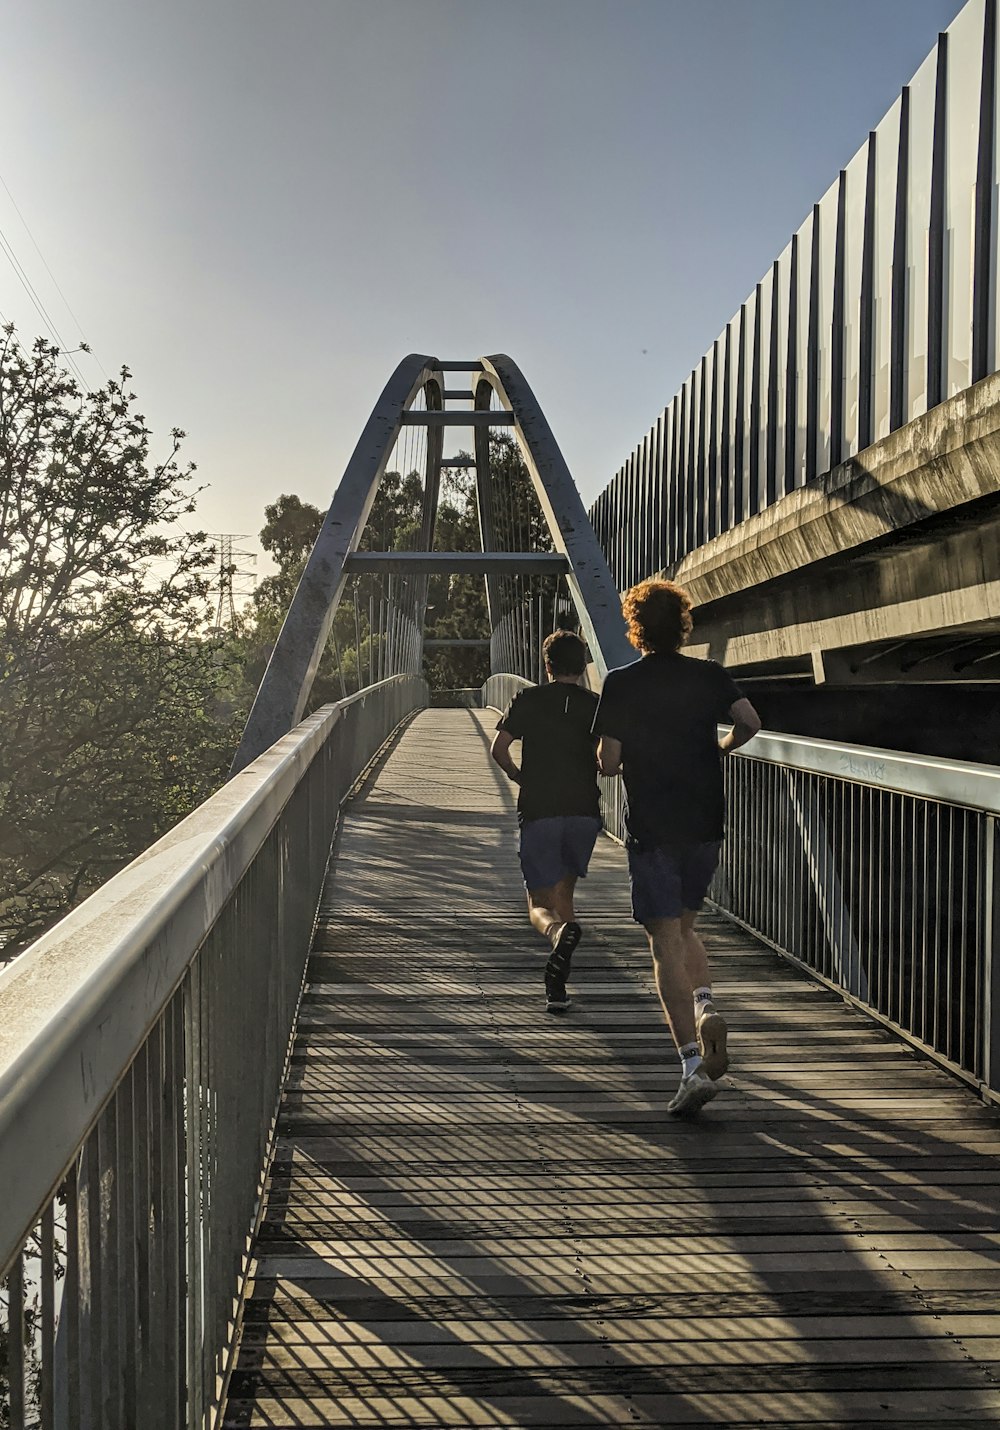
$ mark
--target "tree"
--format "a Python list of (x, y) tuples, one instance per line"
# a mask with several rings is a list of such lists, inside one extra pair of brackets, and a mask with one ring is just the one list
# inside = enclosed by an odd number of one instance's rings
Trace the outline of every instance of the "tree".
[(275, 503), (265, 507), (265, 524), (260, 533), (261, 544), (277, 563), (278, 572), (264, 579), (257, 588), (254, 599), (259, 611), (272, 607), (285, 612), (289, 605), (306, 560), (322, 525), (324, 515), (318, 508), (294, 495), (282, 494)]
[[(495, 549), (514, 551), (551, 551), (554, 546), (538, 499), (516, 441), (501, 432), (490, 436), (488, 492)], [(485, 638), (491, 634), (483, 578), (468, 576), (435, 577), (431, 582), (427, 636), (431, 638)], [(477, 490), (471, 456), (468, 468), (455, 468), (442, 489), (436, 543), (437, 549), (480, 550), (480, 533)], [(558, 579), (548, 576), (508, 575), (494, 578), (493, 588), (497, 603), (493, 619), (502, 620), (518, 608), (521, 632), (533, 634), (536, 651), (539, 640), (539, 617), (553, 621)], [(430, 649), (424, 664), (433, 689), (479, 687), (491, 672), (489, 647)]]
[[(261, 540), (280, 569), (261, 583), (255, 595), (253, 625), (245, 630), (249, 685), (257, 687), (323, 519), (323, 513), (294, 494), (284, 494), (266, 508)], [(317, 673), (307, 709), (311, 710), (355, 691), (378, 675), (380, 638), (377, 613), (390, 596), (388, 578), (371, 575), (349, 579), (334, 618), (331, 636)], [(551, 539), (520, 451), (510, 437), (501, 434), (490, 437), (490, 489), (496, 545), (503, 550), (552, 550)], [(414, 550), (420, 538), (424, 482), (419, 472), (388, 471), (383, 478), (359, 542), (360, 551)], [(423, 578), (426, 595), (425, 638), (489, 640), (490, 630), (483, 576), (455, 574)], [(478, 551), (481, 543), (474, 458), (468, 456), (468, 467), (449, 467), (442, 472), (434, 544), (435, 550)], [(424, 671), (433, 690), (479, 687), (490, 673), (489, 646), (429, 648), (424, 655)], [(525, 607), (525, 629), (537, 618), (539, 596), (547, 618), (556, 596), (554, 578), (499, 577), (497, 587), (505, 612), (518, 602)], [(398, 601), (403, 580), (416, 583), (417, 577), (398, 578), (392, 594)]]
[[(431, 577), (428, 587), (427, 639), (488, 639), (490, 634), (483, 576), (455, 574)], [(441, 486), (434, 546), (438, 550), (476, 551), (481, 549), (477, 494), (472, 457), (468, 468), (448, 468)], [(465, 689), (481, 686), (490, 673), (489, 647), (430, 648), (425, 654), (424, 670), (432, 690)]]
[[(278, 564), (278, 571), (261, 582), (254, 596), (254, 623), (246, 629), (247, 673), (251, 686), (258, 686), (325, 514), (293, 494), (283, 494), (265, 509), (265, 524), (259, 539)], [(389, 593), (385, 577), (351, 577), (335, 615), (331, 636), (319, 666), (307, 707), (310, 712), (366, 685), (378, 663), (379, 631), (369, 629), (370, 614)], [(360, 551), (413, 549), (419, 537), (422, 508), (423, 484), (419, 473), (390, 471), (384, 475), (359, 543)]]
[(178, 463), (183, 433), (174, 429), (164, 461), (149, 463), (150, 430), (135, 405), (128, 368), (95, 393), (83, 393), (60, 366), (59, 350), (41, 338), (25, 353), (10, 326), (0, 330), (0, 756), (0, 946), (7, 955), (25, 945), (222, 783), (242, 715), (243, 691), (232, 653), (223, 642), (204, 638), (213, 551), (203, 534), (185, 532), (182, 523), (194, 512), (193, 467)]

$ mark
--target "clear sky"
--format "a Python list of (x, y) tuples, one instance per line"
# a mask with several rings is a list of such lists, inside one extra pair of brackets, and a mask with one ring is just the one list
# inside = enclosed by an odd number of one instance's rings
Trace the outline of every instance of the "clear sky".
[[(182, 426), (204, 482), (199, 524), (212, 531), (257, 532), (265, 503), (288, 490), (325, 508), (371, 407), (397, 360), (411, 350), (457, 359), (506, 350), (524, 369), (588, 503), (606, 482), (918, 66), (962, 0), (143, 0), (17, 0), (4, 11), (0, 63), (5, 119), (0, 171), (80, 326), (69, 313), (2, 187), (0, 225), (69, 346), (83, 333), (108, 372), (128, 363), (141, 405), (165, 447), (168, 427)], [(42, 325), (6, 259), (0, 254), (0, 312), (30, 338)], [(83, 355), (77, 359), (95, 384), (102, 371)]]

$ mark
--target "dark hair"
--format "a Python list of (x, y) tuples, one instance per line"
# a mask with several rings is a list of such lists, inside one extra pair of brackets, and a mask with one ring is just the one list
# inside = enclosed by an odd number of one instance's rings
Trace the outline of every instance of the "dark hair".
[(623, 614), (627, 624), (629, 641), (641, 652), (678, 651), (692, 630), (691, 599), (687, 592), (671, 581), (651, 579), (638, 584), (625, 593), (622, 603)]
[(549, 635), (543, 642), (542, 652), (546, 668), (551, 676), (579, 676), (586, 668), (587, 652), (586, 645), (578, 635), (572, 632), (560, 629)]

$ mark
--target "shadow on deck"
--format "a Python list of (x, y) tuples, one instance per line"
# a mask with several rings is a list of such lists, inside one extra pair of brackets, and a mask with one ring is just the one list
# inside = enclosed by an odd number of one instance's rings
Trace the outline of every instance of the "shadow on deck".
[(311, 961), (226, 1420), (226, 1426), (806, 1426), (919, 1424), (940, 1429), (1000, 1422), (1000, 1124), (964, 1088), (720, 917), (705, 917), (717, 999), (730, 1021), (733, 1069), (726, 1092), (694, 1123), (674, 1123), (664, 1113), (678, 1076), (641, 936), (629, 918), (623, 852), (602, 840), (580, 901), (587, 936), (574, 960), (573, 1007), (562, 1019), (546, 1015), (541, 980), (545, 948), (524, 920), (509, 790), (486, 758), (490, 714), (465, 710), (420, 714), (349, 813), (330, 874)]

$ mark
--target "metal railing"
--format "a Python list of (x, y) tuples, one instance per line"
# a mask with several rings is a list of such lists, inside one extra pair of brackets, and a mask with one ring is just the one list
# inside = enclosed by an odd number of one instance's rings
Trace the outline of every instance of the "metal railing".
[[(729, 831), (711, 897), (717, 907), (994, 1100), (1000, 1100), (1000, 926), (996, 897), (1000, 884), (1000, 768), (764, 732), (725, 763)], [(605, 831), (620, 841), (625, 837), (623, 783), (601, 778)], [(529, 682), (512, 675), (495, 675), (483, 686), (483, 704), (500, 710)]]
[(726, 764), (729, 832), (712, 896), (718, 907), (992, 1098), (1000, 1096), (1000, 982), (997, 975), (997, 822), (1000, 817), (1000, 768), (764, 733)]
[(673, 571), (686, 555), (808, 483), (1000, 368), (994, 293), (1000, 260), (1000, 217), (993, 196), (997, 179), (997, 0), (971, 0), (954, 19), (888, 112), (839, 174), (591, 507), (591, 519), (620, 590), (665, 568)]
[(491, 675), (482, 686), (481, 699), (483, 708), (492, 708), (502, 713), (517, 693), (522, 690), (530, 687), (535, 683), (516, 674), (500, 673)]
[(282, 739), (0, 974), (0, 1274), (5, 1278), (0, 1333), (0, 1423), (43, 1430), (200, 1430), (216, 1419), (317, 905), (341, 804), (364, 769), (404, 717), (427, 702), (427, 684), (418, 676), (397, 676), (317, 713)]

